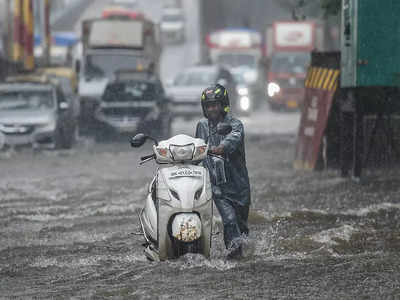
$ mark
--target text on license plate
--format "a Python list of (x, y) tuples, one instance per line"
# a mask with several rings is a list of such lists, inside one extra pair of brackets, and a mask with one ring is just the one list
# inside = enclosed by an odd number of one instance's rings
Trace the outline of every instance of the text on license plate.
[(169, 178), (184, 177), (200, 177), (203, 175), (202, 171), (198, 170), (185, 169), (183, 170), (179, 170), (171, 172)]

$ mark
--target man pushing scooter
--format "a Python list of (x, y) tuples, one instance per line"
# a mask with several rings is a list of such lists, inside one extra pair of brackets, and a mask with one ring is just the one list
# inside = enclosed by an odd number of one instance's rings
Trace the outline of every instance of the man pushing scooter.
[[(230, 107), (228, 94), (226, 89), (220, 84), (206, 88), (201, 95), (201, 104), (205, 118), (200, 120), (197, 125), (195, 134), (196, 138), (201, 138), (208, 141), (210, 148), (209, 152), (224, 157), (224, 181), (216, 176), (215, 165), (212, 156), (203, 161), (205, 167), (209, 170), (212, 187), (213, 198), (215, 203), (222, 218), (224, 229), (224, 239), (225, 245), (229, 252), (228, 259), (237, 259), (242, 257), (242, 250), (243, 238), (247, 238), (249, 231), (247, 222), (248, 220), (249, 208), (251, 200), (249, 180), (245, 157), (244, 132), (244, 128), (242, 122), (233, 116), (229, 111)], [(221, 135), (217, 133), (217, 125), (220, 123), (226, 123), (232, 126), (232, 131), (226, 135)]]

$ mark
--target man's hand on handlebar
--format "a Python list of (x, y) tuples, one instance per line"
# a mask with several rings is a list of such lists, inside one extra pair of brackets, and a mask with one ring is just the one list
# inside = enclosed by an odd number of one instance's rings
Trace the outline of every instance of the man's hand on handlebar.
[(220, 145), (216, 147), (214, 146), (213, 145), (209, 151), (211, 154), (218, 155), (223, 155), (224, 153), (224, 149), (223, 145)]

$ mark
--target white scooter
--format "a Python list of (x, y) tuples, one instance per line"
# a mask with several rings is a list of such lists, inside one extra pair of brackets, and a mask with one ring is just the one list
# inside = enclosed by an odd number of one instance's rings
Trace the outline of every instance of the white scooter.
[[(142, 233), (145, 239), (145, 254), (148, 259), (154, 261), (176, 258), (187, 253), (199, 253), (209, 259), (210, 254), (213, 216), (213, 208), (212, 193), (209, 173), (203, 166), (197, 165), (209, 155), (206, 141), (185, 135), (177, 135), (167, 140), (158, 142), (152, 137), (140, 133), (131, 139), (131, 147), (140, 147), (149, 139), (154, 141), (153, 154), (142, 157), (140, 164), (154, 159), (160, 166), (149, 186), (144, 208), (140, 212), (139, 217)], [(231, 130), (231, 125), (220, 123), (217, 129), (218, 134), (228, 134)], [(222, 169), (218, 172), (225, 173)]]

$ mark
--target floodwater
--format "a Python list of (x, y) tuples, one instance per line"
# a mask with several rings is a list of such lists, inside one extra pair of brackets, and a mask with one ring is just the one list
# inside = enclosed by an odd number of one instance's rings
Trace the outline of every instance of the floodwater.
[[(138, 150), (132, 150), (127, 143), (120, 142), (99, 144), (83, 139), (76, 148), (68, 151), (34, 151), (24, 149), (14, 152), (0, 152), (0, 299), (295, 299), (400, 299), (400, 201), (399, 197), (400, 173), (397, 169), (368, 171), (360, 183), (340, 178), (337, 171), (305, 172), (293, 170), (296, 128), (300, 114), (275, 113), (267, 111), (243, 120), (248, 136), (246, 147), (247, 161), (252, 189), (252, 202), (249, 220), (250, 236), (245, 248), (245, 257), (238, 261), (227, 261), (221, 234), (213, 236), (211, 256), (209, 260), (197, 255), (189, 254), (179, 259), (165, 262), (148, 262), (143, 253), (143, 237), (136, 234), (139, 230), (138, 211), (142, 208), (148, 184), (154, 171), (154, 163), (138, 167), (139, 157), (150, 153), (151, 145), (146, 145)], [(196, 0), (184, 0), (184, 7), (187, 14), (187, 41), (182, 45), (169, 45), (163, 49), (161, 71), (163, 80), (172, 78), (180, 69), (198, 63), (201, 43), (198, 25), (199, 18)], [(83, 14), (82, 19), (99, 16), (103, 8), (112, 1), (95, 0)], [(162, 1), (138, 1), (145, 12), (156, 19), (161, 12)], [(194, 123), (177, 121), (173, 130), (177, 133), (193, 133)], [(66, 26), (80, 30), (80, 22)], [(221, 232), (220, 219), (216, 218), (217, 230)]]
[(139, 150), (131, 150), (125, 142), (98, 144), (82, 142), (74, 150), (33, 152), (28, 149), (0, 154), (0, 298), (9, 299), (261, 299), (400, 299), (400, 271), (399, 172), (395, 170), (377, 170), (367, 172), (361, 184), (340, 177), (336, 171), (312, 172), (295, 171), (292, 167), (295, 136), (282, 134), (253, 138), (249, 136), (247, 142), (247, 157), (252, 189), (252, 203), (249, 221), (251, 233), (245, 249), (245, 257), (238, 261), (227, 261), (221, 234), (213, 236), (211, 260), (192, 254), (168, 262), (148, 262), (143, 253), (143, 237), (136, 234), (139, 230), (138, 211), (142, 207), (148, 183), (153, 173), (154, 163), (138, 167), (139, 156), (149, 153), (151, 144)]

